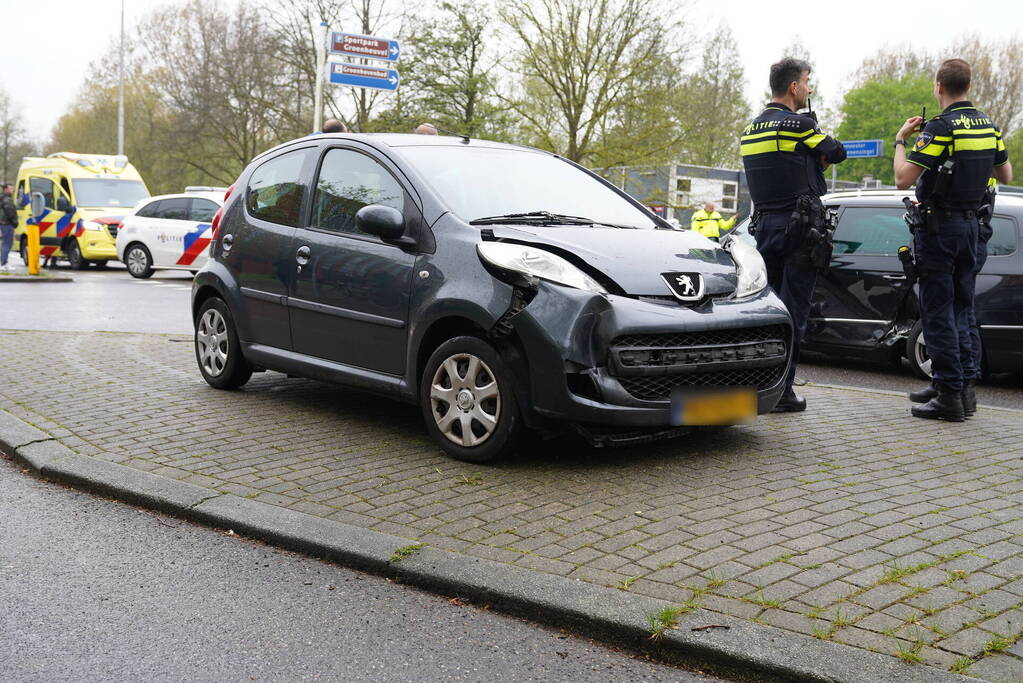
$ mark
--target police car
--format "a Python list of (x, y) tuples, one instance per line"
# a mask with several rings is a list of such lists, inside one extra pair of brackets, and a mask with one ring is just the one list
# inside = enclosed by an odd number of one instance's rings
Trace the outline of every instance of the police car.
[(187, 187), (184, 193), (152, 197), (137, 204), (131, 213), (124, 218), (117, 233), (116, 246), (118, 259), (126, 265), (129, 272), (134, 278), (149, 278), (156, 269), (199, 270), (207, 260), (207, 249), (212, 236), (212, 219), (223, 203), (225, 188), (201, 187)]

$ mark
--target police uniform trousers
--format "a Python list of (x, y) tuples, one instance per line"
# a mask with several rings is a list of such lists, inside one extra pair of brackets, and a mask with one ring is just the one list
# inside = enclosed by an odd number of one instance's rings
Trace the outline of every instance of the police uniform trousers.
[(973, 215), (953, 212), (941, 217), (937, 233), (918, 230), (914, 236), (914, 247), (919, 275), (919, 300), (924, 338), (931, 361), (932, 378), (937, 388), (959, 393), (973, 368), (972, 333), (971, 325), (977, 252), (978, 221)]
[(973, 279), (973, 295), (971, 305), (968, 312), (968, 327), (970, 339), (971, 352), (970, 363), (964, 369), (964, 379), (977, 381), (981, 380), (982, 368), (982, 349), (979, 328), (976, 318), (976, 279), (986, 262), (988, 255), (988, 241), (991, 235), (981, 235), (977, 243), (976, 260)]
[(791, 390), (800, 353), (800, 345), (804, 336), (816, 279), (816, 270), (809, 262), (805, 255), (798, 255), (802, 248), (801, 240), (785, 235), (792, 212), (762, 214), (758, 221), (755, 236), (758, 249), (765, 261), (769, 285), (779, 297), (790, 313), (793, 323), (793, 341), (792, 360), (786, 380), (785, 391)]

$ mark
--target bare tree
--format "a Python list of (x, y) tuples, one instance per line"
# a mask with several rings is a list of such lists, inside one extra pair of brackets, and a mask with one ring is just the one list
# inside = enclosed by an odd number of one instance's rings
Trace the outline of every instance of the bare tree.
[(0, 173), (0, 182), (12, 181), (20, 163), (20, 157), (28, 147), (22, 115), (5, 90), (0, 89), (0, 156), (2, 156), (2, 173)]
[[(666, 25), (661, 17), (668, 15), (657, 3), (639, 0), (510, 0), (501, 9), (500, 14), (517, 42), (516, 69), (523, 78), (524, 92), (511, 104), (525, 120), (528, 130), (547, 147), (557, 150), (574, 161), (587, 161), (609, 114), (617, 107), (627, 106), (626, 98), (635, 82), (649, 78), (652, 69), (662, 62), (661, 56), (674, 50), (669, 39), (680, 30), (680, 24)], [(551, 121), (550, 110), (557, 112), (557, 121)]]

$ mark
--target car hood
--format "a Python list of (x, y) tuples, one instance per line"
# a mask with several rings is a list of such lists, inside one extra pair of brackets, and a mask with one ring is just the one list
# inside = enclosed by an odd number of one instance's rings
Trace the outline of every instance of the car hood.
[(637, 296), (674, 296), (661, 274), (671, 272), (698, 273), (703, 276), (706, 296), (724, 296), (733, 293), (737, 285), (736, 266), (730, 255), (716, 243), (698, 234), (688, 231), (650, 230), (594, 227), (548, 227), (488, 225), (496, 239), (524, 243), (551, 250), (577, 263), (581, 261), (612, 279), (627, 294)]

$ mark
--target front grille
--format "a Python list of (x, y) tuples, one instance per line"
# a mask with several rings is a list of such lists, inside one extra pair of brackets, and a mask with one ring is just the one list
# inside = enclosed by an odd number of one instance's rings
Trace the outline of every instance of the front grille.
[(612, 343), (611, 347), (642, 347), (665, 348), (738, 344), (774, 340), (787, 341), (789, 334), (787, 328), (781, 325), (732, 329), (712, 330), (686, 332), (636, 335), (627, 335), (616, 338)]
[(619, 381), (626, 390), (637, 399), (649, 401), (669, 401), (673, 389), (680, 387), (734, 386), (739, 387), (754, 387), (760, 390), (767, 389), (775, 385), (782, 379), (786, 366), (782, 364), (772, 367), (727, 370), (686, 375), (668, 376), (619, 377)]
[(627, 392), (637, 399), (649, 401), (667, 401), (675, 389), (703, 387), (752, 387), (762, 390), (775, 386), (781, 380), (786, 368), (789, 328), (783, 325), (620, 336), (611, 343), (609, 367)]

